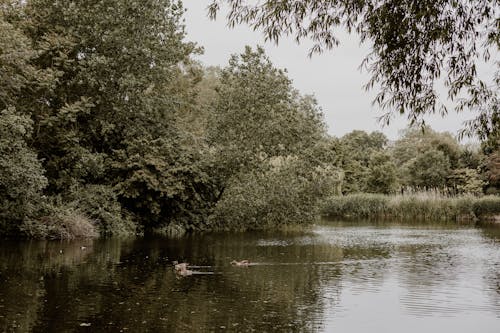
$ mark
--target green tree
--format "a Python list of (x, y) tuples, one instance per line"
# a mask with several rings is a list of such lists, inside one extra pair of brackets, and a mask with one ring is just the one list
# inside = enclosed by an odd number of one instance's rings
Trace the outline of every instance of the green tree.
[(36, 54), (32, 48), (29, 40), (16, 25), (22, 12), (21, 7), (14, 2), (2, 0), (0, 4), (0, 146), (0, 234), (19, 233), (19, 228), (27, 221), (36, 217), (41, 209), (45, 200), (41, 192), (47, 186), (47, 180), (44, 175), (44, 170), (35, 151), (29, 146), (33, 131), (33, 122), (27, 114), (25, 109), (26, 101), (30, 100), (30, 96), (24, 96), (23, 91), (35, 89), (37, 84), (44, 84), (49, 82), (50, 77), (45, 77), (43, 72), (36, 71), (30, 62)]
[(216, 228), (245, 230), (274, 228), (286, 225), (295, 224), (299, 225), (310, 223), (318, 217), (318, 198), (322, 198), (332, 193), (336, 186), (335, 175), (329, 174), (329, 170), (317, 168), (311, 173), (309, 169), (312, 165), (296, 157), (274, 158), (270, 168), (264, 171), (259, 169), (240, 174), (234, 178), (221, 199), (218, 203), (211, 220)]
[(198, 64), (195, 69), (199, 71), (199, 80), (195, 82), (194, 89), (190, 89), (195, 93), (194, 104), (178, 113), (176, 120), (182, 130), (187, 133), (190, 133), (196, 145), (205, 144), (208, 130), (208, 123), (211, 116), (211, 111), (212, 107), (217, 101), (218, 95), (216, 89), (220, 82), (221, 68), (217, 67), (212, 67), (204, 68)]
[(312, 97), (300, 95), (292, 86), (285, 72), (274, 67), (261, 48), (254, 50), (248, 47), (241, 56), (232, 56), (228, 67), (221, 71), (219, 84), (216, 89), (217, 99), (212, 108), (207, 134), (214, 165), (212, 173), (218, 187), (215, 210), (210, 220), (212, 225), (223, 228), (244, 229), (258, 229), (292, 223), (308, 223), (316, 217), (319, 200), (339, 188), (341, 181), (341, 172), (336, 166), (336, 144), (327, 138), (320, 110)]
[(121, 201), (128, 210), (134, 213), (143, 226), (147, 228), (159, 228), (170, 224), (174, 224), (188, 230), (196, 230), (205, 229), (208, 217), (217, 193), (214, 183), (209, 172), (212, 166), (197, 149), (180, 145), (181, 139), (164, 138), (152, 139), (143, 137), (129, 143), (127, 150), (121, 150), (114, 163), (116, 179), (114, 179), (116, 189)]
[(442, 188), (446, 186), (447, 182), (447, 178), (450, 173), (450, 163), (448, 158), (442, 151), (435, 149), (430, 149), (420, 154), (410, 161), (407, 168), (410, 180), (408, 185), (419, 188)]
[(389, 111), (384, 119), (387, 123), (393, 113), (406, 113), (411, 123), (423, 123), (423, 115), (436, 112), (446, 113), (446, 108), (440, 101), (434, 88), (435, 83), (443, 76), (448, 90), (448, 95), (453, 99), (467, 94), (457, 105), (458, 109), (477, 108), (477, 118), (467, 125), (470, 130), (481, 135), (498, 131), (499, 107), (498, 93), (500, 73), (497, 69), (494, 85), (490, 85), (479, 76), (476, 65), (479, 60), (490, 60), (490, 53), (498, 51), (500, 46), (500, 30), (498, 26), (498, 0), (477, 1), (471, 0), (460, 1), (450, 0), (377, 0), (342, 1), (320, 0), (293, 0), (253, 2), (234, 0), (213, 0), (209, 10), (213, 19), (224, 3), (229, 5), (228, 19), (230, 27), (243, 22), (263, 31), (267, 39), (277, 41), (284, 35), (292, 35), (299, 41), (304, 38), (311, 38), (315, 43), (311, 51), (315, 52), (336, 46), (339, 42), (335, 35), (336, 28), (344, 28), (351, 32), (357, 32), (363, 41), (370, 41), (372, 50), (361, 65), (373, 74), (366, 87), (380, 86), (381, 90), (374, 101)]
[(33, 80), (35, 69), (29, 65), (29, 62), (35, 54), (30, 45), (29, 39), (24, 36), (22, 32), (9, 22), (9, 16), (14, 14), (13, 9), (8, 6), (8, 2), (0, 1), (0, 30), (3, 34), (0, 34), (0, 110), (6, 109), (7, 107), (17, 105), (19, 96), (22, 89), (26, 87), (29, 82)]
[[(424, 179), (418, 176), (418, 180), (412, 177), (416, 175), (421, 175), (419, 171), (415, 169), (415, 165), (417, 158), (422, 165), (424, 159), (423, 155), (432, 158), (436, 157), (436, 151), (441, 153), (446, 161), (446, 168), (436, 173), (442, 174), (461, 167), (462, 163), (462, 158), (465, 150), (450, 133), (440, 133), (433, 131), (430, 127), (422, 129), (409, 128), (403, 132), (403, 136), (392, 146), (391, 153), (398, 170), (398, 176), (402, 186), (411, 186), (438, 187), (447, 185), (442, 182), (441, 176), (437, 176), (434, 180), (430, 180), (426, 183)], [(437, 169), (445, 164), (437, 164)], [(441, 179), (436, 183), (437, 178)]]
[(397, 174), (395, 165), (390, 154), (385, 151), (379, 151), (377, 152), (373, 152), (370, 156), (370, 160), (368, 168), (367, 192), (388, 194), (394, 192), (397, 186)]
[(459, 144), (455, 138), (449, 132), (440, 133), (433, 130), (429, 127), (425, 127), (424, 129), (410, 128), (404, 131), (402, 136), (395, 144), (392, 152), (396, 162), (400, 165), (431, 148), (441, 151), (450, 161), (452, 167), (454, 168), (459, 166), (460, 159), (463, 152), (463, 148)]
[(473, 194), (478, 195), (483, 193), (483, 188), (485, 184), (480, 175), (477, 169), (465, 168), (461, 168), (452, 171), (448, 178), (448, 184), (454, 189), (456, 193), (463, 194)]
[[(9, 12), (10, 25), (5, 29), (14, 36), (4, 39), (0, 38), (10, 71), (4, 71), (12, 80), (10, 96), (23, 98), (11, 99), (18, 109), (32, 118), (34, 129), (30, 144), (42, 159), (49, 185), (46, 190), (47, 195), (61, 196), (71, 206), (83, 203), (81, 210), (101, 222), (102, 232), (109, 233), (111, 227), (130, 231), (130, 216), (149, 228), (175, 220), (181, 220), (191, 225), (201, 225), (202, 218), (193, 219), (211, 199), (206, 197), (211, 190), (205, 171), (206, 163), (201, 163), (206, 146), (194, 139), (193, 131), (183, 125), (190, 110), (197, 110), (196, 85), (201, 79), (202, 73), (200, 66), (191, 62), (190, 55), (198, 50), (194, 44), (186, 41), (182, 17), (184, 10), (180, 1), (170, 0), (152, 0), (133, 2), (123, 0), (67, 2), (42, 0), (21, 2), (13, 0), (1, 8)], [(9, 50), (26, 45), (32, 48), (15, 58)], [(123, 215), (125, 224), (120, 227), (115, 219), (109, 218), (109, 214)], [(102, 204), (96, 206), (87, 198), (95, 194)], [(38, 77), (39, 73), (43, 74), (44, 82)], [(3, 71), (5, 61), (0, 59)]]
[(488, 182), (487, 187), (487, 193), (494, 193), (498, 194), (500, 191), (500, 149), (498, 149), (487, 155), (485, 162), (485, 174), (487, 182)]
[(373, 180), (369, 180), (371, 176), (371, 155), (384, 150), (387, 143), (387, 138), (381, 132), (375, 132), (369, 133), (359, 130), (355, 130), (342, 137), (340, 141), (343, 153), (342, 156), (342, 167), (345, 173), (343, 192), (348, 193), (365, 192), (374, 190), (374, 188), (369, 188), (368, 182)]
[[(57, 2), (45, 0), (32, 0), (27, 2), (25, 10), (28, 19), (24, 23), (24, 29), (32, 41), (38, 56), (31, 62), (36, 68), (49, 70), (57, 76), (55, 84), (39, 92), (38, 103), (32, 106), (32, 112), (35, 123), (35, 145), (45, 162), (50, 183), (50, 190), (57, 193), (66, 190), (76, 182), (104, 182), (105, 172), (95, 173), (95, 164), (112, 157), (116, 150), (125, 148), (128, 140), (147, 133), (157, 137), (171, 130), (169, 124), (179, 106), (175, 82), (181, 71), (178, 65), (193, 51), (194, 45), (183, 41), (185, 33), (181, 24), (182, 6), (177, 2), (168, 0), (132, 2), (120, 0), (100, 1)], [(106, 166), (100, 165), (102, 171)]]
[(23, 222), (36, 217), (44, 201), (42, 191), (47, 184), (47, 180), (43, 174), (43, 169), (37, 155), (27, 144), (32, 132), (32, 121), (26, 116), (19, 114), (13, 107), (0, 111), (0, 233), (6, 234), (18, 232)]
[(223, 69), (217, 89), (218, 98), (213, 106), (207, 134), (209, 144), (215, 151), (218, 168), (217, 174), (222, 177), (222, 183), (235, 174), (253, 169), (272, 156), (295, 154), (312, 145), (326, 135), (320, 110), (312, 97), (300, 95), (292, 86), (284, 71), (274, 68), (261, 47), (254, 51), (247, 46), (244, 53), (240, 56), (232, 55), (228, 67)]

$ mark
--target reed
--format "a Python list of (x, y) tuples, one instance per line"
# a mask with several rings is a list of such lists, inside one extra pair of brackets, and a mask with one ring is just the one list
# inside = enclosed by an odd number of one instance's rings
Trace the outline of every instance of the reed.
[(481, 220), (487, 220), (500, 214), (500, 196), (492, 196), (477, 197), (473, 196), (451, 196), (435, 192), (420, 192), (411, 194), (399, 195), (370, 194), (366, 193), (330, 197), (326, 200), (322, 209), (322, 215), (328, 217), (350, 219), (357, 218), (432, 221), (441, 221), (474, 222)]

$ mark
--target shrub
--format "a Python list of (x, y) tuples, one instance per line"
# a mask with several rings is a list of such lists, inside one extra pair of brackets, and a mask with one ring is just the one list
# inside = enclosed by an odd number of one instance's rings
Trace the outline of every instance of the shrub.
[(324, 177), (331, 172), (323, 168), (318, 167), (312, 170), (299, 160), (292, 158), (285, 159), (264, 171), (256, 171), (243, 174), (233, 180), (218, 203), (210, 220), (213, 227), (217, 228), (238, 230), (278, 228), (289, 225), (307, 224), (315, 220), (318, 216), (320, 199), (332, 188), (332, 184), (336, 183), (336, 175), (332, 173), (331, 182), (328, 181), (329, 177)]
[(45, 216), (38, 219), (32, 219), (27, 221), (23, 224), (22, 229), (27, 235), (33, 238), (57, 240), (69, 240), (85, 238), (94, 238), (98, 236), (98, 233), (95, 225), (93, 221), (79, 211), (69, 208), (57, 208), (51, 215)]
[(123, 236), (132, 235), (137, 232), (137, 227), (133, 220), (132, 215), (123, 209), (117, 198), (116, 194), (110, 186), (102, 185), (89, 185), (82, 187), (74, 187), (71, 192), (68, 198), (70, 201), (67, 205), (73, 209), (82, 212), (94, 221), (100, 234), (105, 235)]
[(486, 196), (476, 200), (473, 205), (473, 211), (476, 216), (495, 215), (500, 214), (500, 196)]

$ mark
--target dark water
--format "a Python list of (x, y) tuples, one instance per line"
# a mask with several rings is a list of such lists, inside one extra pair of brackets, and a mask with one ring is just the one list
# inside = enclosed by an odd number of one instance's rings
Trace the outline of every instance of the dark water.
[[(326, 224), (316, 227), (309, 233), (252, 233), (195, 235), (179, 239), (156, 238), (123, 240), (102, 240), (80, 243), (36, 242), (17, 243), (3, 241), (0, 246), (0, 331), (63, 332), (67, 331), (156, 332), (204, 332), (208, 331), (257, 332), (275, 331), (298, 332), (500, 332), (500, 229), (486, 229), (422, 226), (361, 226)], [(193, 276), (177, 277), (170, 265), (174, 259), (201, 266)], [(250, 267), (233, 267), (228, 263), (234, 259), (248, 259), (258, 264)]]

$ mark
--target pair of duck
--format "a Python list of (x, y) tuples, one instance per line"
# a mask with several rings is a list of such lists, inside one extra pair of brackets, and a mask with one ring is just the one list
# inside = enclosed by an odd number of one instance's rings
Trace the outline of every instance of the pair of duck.
[[(189, 265), (188, 263), (179, 263), (176, 261), (173, 262), (174, 266), (174, 269), (176, 273), (182, 276), (188, 276), (193, 274), (193, 271), (188, 269)], [(246, 267), (250, 265), (250, 264), (249, 260), (243, 260), (239, 261), (233, 260), (232, 262), (231, 260), (231, 265), (235, 266)]]

